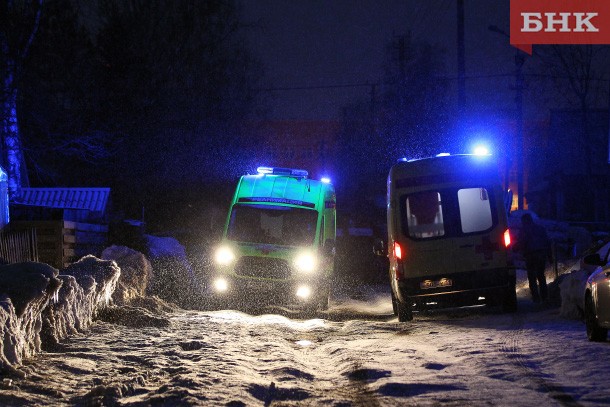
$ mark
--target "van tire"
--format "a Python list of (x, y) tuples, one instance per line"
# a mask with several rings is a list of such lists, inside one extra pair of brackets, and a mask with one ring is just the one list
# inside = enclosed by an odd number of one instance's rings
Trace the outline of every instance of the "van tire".
[(407, 322), (412, 320), (413, 319), (413, 315), (412, 310), (410, 305), (397, 301), (397, 313), (399, 322)]
[(391, 296), (393, 313), (394, 315), (398, 315), (398, 310), (397, 299), (392, 289), (391, 294)]
[(518, 308), (517, 300), (517, 296), (515, 287), (511, 285), (511, 286), (506, 292), (502, 301), (502, 308), (503, 312), (508, 313), (512, 313), (517, 312)]

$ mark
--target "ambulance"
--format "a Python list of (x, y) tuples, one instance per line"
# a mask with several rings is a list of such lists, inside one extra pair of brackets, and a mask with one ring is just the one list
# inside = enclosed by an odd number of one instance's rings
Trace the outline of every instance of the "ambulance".
[(212, 280), (213, 291), (230, 304), (252, 306), (274, 304), (295, 305), (311, 310), (323, 310), (328, 308), (331, 278), (334, 266), (336, 231), (336, 197), (334, 188), (329, 179), (309, 180), (307, 170), (272, 167), (258, 167), (256, 175), (245, 175), (240, 178), (228, 213), (221, 244), (215, 252), (215, 274)]
[(389, 270), (393, 309), (401, 322), (413, 319), (413, 310), (435, 307), (443, 308), (479, 304), (501, 305), (507, 313), (517, 309), (515, 285), (516, 279), (511, 255), (510, 238), (507, 222), (506, 195), (501, 185), (500, 172), (496, 162), (490, 154), (455, 155), (442, 154), (435, 157), (399, 162), (391, 168), (387, 182), (387, 210)]

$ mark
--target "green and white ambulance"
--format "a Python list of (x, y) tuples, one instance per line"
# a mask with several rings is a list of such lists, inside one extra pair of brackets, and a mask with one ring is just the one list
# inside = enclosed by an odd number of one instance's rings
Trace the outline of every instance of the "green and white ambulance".
[(228, 214), (221, 244), (215, 252), (215, 274), (212, 281), (214, 292), (229, 303), (250, 306), (273, 303), (303, 306), (308, 309), (327, 309), (330, 291), (330, 282), (334, 266), (336, 230), (336, 201), (335, 190), (329, 179), (311, 180), (306, 170), (271, 167), (258, 167), (256, 175), (245, 175), (240, 178)]
[(497, 164), (491, 155), (443, 155), (430, 158), (399, 162), (391, 168), (387, 183), (388, 190), (387, 205), (389, 271), (394, 311), (402, 322), (412, 319), (412, 310), (431, 306), (448, 307), (483, 303), (503, 306), (506, 311), (514, 311), (516, 307), (515, 276), (510, 247), (510, 236), (507, 223), (506, 194), (502, 187)]

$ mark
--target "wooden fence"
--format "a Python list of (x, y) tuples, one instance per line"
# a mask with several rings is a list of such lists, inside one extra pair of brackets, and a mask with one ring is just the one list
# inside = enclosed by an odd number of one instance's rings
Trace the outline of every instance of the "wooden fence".
[(0, 232), (0, 259), (5, 262), (12, 264), (21, 262), (30, 261), (38, 262), (37, 234), (35, 229), (31, 228), (30, 229), (14, 230), (7, 229)]
[(88, 254), (100, 256), (107, 243), (108, 226), (104, 225), (83, 223), (61, 220), (51, 221), (21, 221), (11, 222), (12, 228), (18, 230), (35, 229), (37, 238), (36, 245), (38, 256), (38, 261), (45, 263), (59, 269), (66, 267), (80, 258)]

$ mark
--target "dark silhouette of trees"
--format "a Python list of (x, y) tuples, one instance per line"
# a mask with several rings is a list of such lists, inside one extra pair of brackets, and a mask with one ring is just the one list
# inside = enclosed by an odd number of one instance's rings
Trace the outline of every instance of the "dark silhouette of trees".
[(107, 168), (105, 164), (113, 155), (113, 141), (105, 118), (99, 115), (100, 95), (97, 79), (100, 61), (89, 32), (82, 24), (71, 0), (46, 0), (37, 37), (33, 43), (29, 57), (25, 62), (23, 74), (20, 81), (21, 97), (19, 102), (22, 113), (23, 143), (31, 181), (39, 185), (52, 186), (57, 184), (81, 186), (83, 171), (87, 172), (87, 180), (94, 185), (94, 171), (86, 171), (87, 166), (96, 171), (102, 171)]
[(441, 152), (451, 141), (446, 138), (450, 114), (447, 110), (447, 80), (439, 73), (443, 65), (441, 50), (427, 44), (411, 44), (406, 37), (400, 37), (387, 47), (388, 61), (384, 78), (380, 84), (372, 86), (370, 99), (361, 101), (345, 109), (341, 136), (341, 180), (344, 206), (349, 206), (350, 213), (359, 213), (370, 219), (372, 214), (383, 221), (386, 180), (390, 167), (400, 158), (421, 158)]
[(22, 186), (28, 184), (27, 172), (24, 167), (24, 161), (20, 128), (18, 102), (20, 77), (23, 71), (23, 67), (37, 32), (42, 12), (43, 0), (2, 0), (0, 4), (0, 78), (2, 87), (0, 91), (0, 117), (2, 121), (0, 128), (0, 138), (2, 146), (2, 163), (6, 168), (9, 178), (8, 182), (9, 194), (13, 196), (18, 195)]
[(158, 201), (159, 185), (174, 189), (207, 187), (216, 179), (226, 179), (243, 172), (237, 165), (245, 152), (239, 149), (242, 136), (240, 126), (252, 113), (258, 94), (254, 90), (260, 71), (256, 62), (247, 51), (242, 41), (238, 11), (231, 1), (160, 0), (155, 2), (135, 0), (102, 0), (101, 7), (102, 24), (97, 39), (103, 70), (100, 79), (102, 92), (101, 111), (119, 137), (120, 152), (117, 157), (116, 172), (129, 180), (129, 188)]
[[(151, 213), (151, 205), (170, 206), (203, 194), (212, 197), (220, 192), (218, 186), (244, 172), (243, 160), (250, 153), (241, 147), (246, 137), (243, 124), (253, 116), (260, 95), (256, 89), (262, 69), (246, 48), (238, 9), (232, 0), (100, 0), (96, 3), (85, 3), (86, 10), (75, 9), (73, 0), (44, 0), (44, 8), (41, 1), (3, 2), (1, 35), (3, 88), (3, 142), (7, 145), (7, 135), (18, 134), (22, 140), (32, 182), (41, 186), (111, 186), (119, 206), (124, 204), (140, 213), (143, 205)], [(16, 126), (19, 117), (22, 134), (11, 132)], [(18, 3), (23, 6), (9, 8)]]

